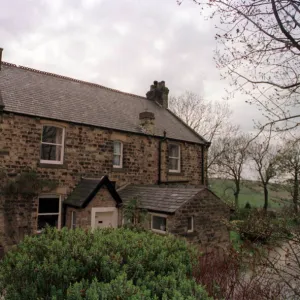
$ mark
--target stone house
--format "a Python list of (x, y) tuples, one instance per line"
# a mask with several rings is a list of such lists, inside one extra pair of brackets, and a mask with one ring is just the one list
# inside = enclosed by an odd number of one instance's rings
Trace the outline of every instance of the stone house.
[(58, 227), (90, 227), (121, 226), (123, 222), (122, 206), (133, 197), (141, 197), (141, 207), (146, 208), (151, 216), (149, 226), (153, 231), (170, 232), (187, 236), (192, 240), (201, 243), (228, 241), (228, 233), (220, 219), (228, 217), (229, 211), (219, 198), (207, 189), (207, 152), (210, 144), (188, 126), (168, 109), (168, 90), (163, 82), (153, 84), (145, 97), (122, 92), (95, 84), (8, 63), (0, 60), (0, 170), (11, 182), (21, 174), (34, 171), (40, 179), (58, 182), (56, 187), (49, 191), (42, 190), (38, 195), (26, 200), (27, 210), (24, 214), (24, 199), (20, 198), (14, 205), (13, 211), (4, 210), (9, 201), (2, 191), (0, 212), (0, 237), (3, 245), (8, 242), (8, 225), (17, 236), (16, 240), (21, 239), (25, 232), (39, 232), (47, 224)]

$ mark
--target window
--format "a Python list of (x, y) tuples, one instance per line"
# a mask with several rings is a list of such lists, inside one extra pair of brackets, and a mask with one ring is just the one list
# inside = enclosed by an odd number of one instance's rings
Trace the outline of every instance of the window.
[(151, 228), (153, 231), (164, 232), (164, 234), (167, 230), (166, 225), (167, 221), (166, 217), (158, 215), (152, 215), (151, 218)]
[(180, 146), (177, 144), (169, 144), (169, 172), (180, 172)]
[(64, 142), (64, 128), (57, 127), (51, 126), (43, 126), (43, 129), (41, 143), (41, 155), (40, 159), (41, 163), (59, 164), (63, 164)]
[(39, 232), (48, 225), (60, 229), (61, 225), (61, 220), (60, 216), (61, 214), (61, 210), (60, 197), (58, 196), (40, 196), (38, 202), (38, 216), (37, 227)]
[(194, 221), (193, 217), (188, 217), (188, 223), (187, 232), (193, 232), (194, 228)]
[(123, 162), (123, 146), (122, 142), (118, 141), (114, 141), (113, 146), (113, 152), (114, 150), (113, 157), (113, 167), (116, 168), (122, 168)]
[(71, 216), (71, 229), (75, 229), (76, 227), (76, 212), (74, 211), (72, 211)]

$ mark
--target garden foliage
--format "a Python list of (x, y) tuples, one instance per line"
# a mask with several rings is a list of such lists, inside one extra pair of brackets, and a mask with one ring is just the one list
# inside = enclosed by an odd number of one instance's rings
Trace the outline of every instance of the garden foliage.
[(171, 236), (159, 236), (147, 231), (123, 229), (105, 229), (92, 231), (85, 231), (81, 229), (71, 230), (64, 229), (60, 231), (48, 228), (41, 236), (28, 237), (14, 249), (7, 254), (0, 265), (0, 286), (6, 300), (50, 299), (54, 300), (67, 299), (72, 300), (87, 299), (91, 300), (106, 299), (208, 299), (205, 290), (192, 279), (193, 259), (195, 252), (186, 242)]

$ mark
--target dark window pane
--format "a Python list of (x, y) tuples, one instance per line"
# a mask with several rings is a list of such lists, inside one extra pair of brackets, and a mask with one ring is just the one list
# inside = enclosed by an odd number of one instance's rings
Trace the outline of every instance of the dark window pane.
[(114, 142), (114, 154), (120, 155), (121, 153), (121, 143), (119, 142)]
[(42, 142), (58, 144), (62, 144), (62, 139), (63, 129), (61, 128), (50, 126), (44, 126), (43, 129)]
[(61, 154), (62, 146), (51, 145), (43, 144), (41, 146), (41, 160), (59, 161), (61, 161)]
[(179, 146), (174, 144), (170, 144), (169, 147), (169, 156), (172, 157), (179, 157)]
[(158, 216), (152, 216), (152, 228), (157, 230), (166, 231), (166, 218)]
[(169, 169), (172, 170), (179, 170), (179, 160), (175, 158), (169, 158)]
[(39, 203), (38, 212), (41, 213), (59, 213), (59, 198), (39, 198)]
[(38, 218), (38, 230), (40, 230), (46, 227), (47, 224), (52, 227), (58, 227), (58, 215), (39, 215)]
[(120, 166), (121, 164), (121, 157), (118, 155), (114, 155), (113, 160), (113, 165), (116, 166)]

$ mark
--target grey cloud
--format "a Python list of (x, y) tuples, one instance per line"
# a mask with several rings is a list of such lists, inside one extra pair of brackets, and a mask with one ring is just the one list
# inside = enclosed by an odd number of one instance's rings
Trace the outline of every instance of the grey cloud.
[[(5, 48), (4, 59), (14, 63), (99, 83), (114, 88), (143, 95), (145, 94), (153, 80), (165, 80), (173, 95), (189, 90), (199, 93), (203, 93), (206, 98), (215, 98), (220, 99), (227, 94), (223, 91), (228, 82), (219, 80), (219, 73), (213, 60), (213, 51), (215, 47), (213, 24), (202, 20), (198, 12), (198, 8), (195, 4), (177, 6), (176, 0), (100, 0), (44, 1), (13, 0), (8, 3), (4, 11), (0, 10), (0, 28), (1, 46)], [(252, 128), (252, 121), (247, 114), (248, 106), (238, 98), (232, 101), (232, 107), (236, 112), (234, 118), (237, 122), (243, 122), (245, 129)], [(253, 117), (257, 112), (253, 110)]]

